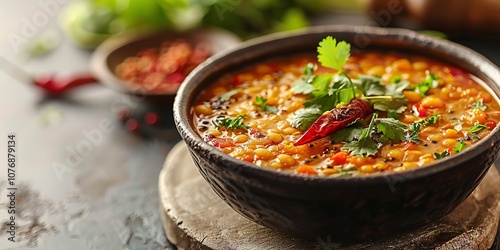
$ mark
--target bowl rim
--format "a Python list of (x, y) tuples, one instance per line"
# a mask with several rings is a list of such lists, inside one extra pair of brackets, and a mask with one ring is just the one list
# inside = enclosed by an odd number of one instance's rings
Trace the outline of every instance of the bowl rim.
[[(228, 162), (239, 174), (260, 178), (276, 180), (283, 182), (298, 183), (307, 186), (311, 185), (352, 184), (360, 182), (380, 183), (385, 182), (389, 179), (406, 181), (444, 172), (465, 162), (469, 159), (477, 156), (500, 141), (500, 123), (487, 136), (467, 149), (466, 153), (456, 154), (439, 161), (429, 164), (424, 167), (398, 172), (388, 172), (365, 175), (333, 178), (326, 176), (312, 175), (302, 175), (289, 172), (278, 171), (258, 166), (254, 164), (239, 160), (228, 155), (204, 142), (191, 126), (190, 119), (190, 112), (186, 112), (191, 104), (188, 101), (190, 88), (199, 85), (199, 78), (210, 65), (220, 63), (227, 57), (241, 50), (276, 42), (283, 39), (291, 39), (314, 34), (321, 34), (341, 32), (348, 33), (390, 37), (392, 39), (409, 39), (410, 43), (424, 42), (433, 45), (433, 50), (441, 50), (458, 55), (463, 55), (468, 63), (478, 68), (478, 72), (482, 72), (496, 83), (500, 89), (500, 71), (498, 67), (480, 54), (466, 47), (447, 40), (438, 39), (406, 29), (396, 28), (384, 28), (368, 26), (340, 25), (326, 25), (307, 28), (298, 31), (280, 32), (248, 40), (233, 48), (213, 56), (198, 66), (189, 74), (180, 88), (174, 102), (174, 120), (179, 132), (190, 149), (194, 143), (197, 150)], [(487, 84), (490, 92), (494, 89)], [(493, 93), (499, 99), (499, 94)]]
[[(178, 92), (178, 87), (173, 92), (149, 92), (140, 87), (140, 84), (133, 83), (120, 79), (108, 65), (108, 60), (109, 56), (119, 49), (132, 43), (154, 39), (165, 36), (166, 38), (170, 37), (177, 38), (175, 37), (189, 36), (195, 34), (210, 34), (210, 36), (220, 36), (234, 46), (241, 43), (241, 39), (235, 34), (229, 31), (215, 27), (204, 27), (188, 30), (180, 31), (168, 29), (138, 31), (136, 30), (110, 37), (98, 46), (90, 58), (90, 69), (93, 75), (98, 78), (99, 82), (113, 89), (124, 93), (154, 96), (163, 96), (174, 95)], [(214, 53), (217, 54), (223, 51), (219, 51)]]

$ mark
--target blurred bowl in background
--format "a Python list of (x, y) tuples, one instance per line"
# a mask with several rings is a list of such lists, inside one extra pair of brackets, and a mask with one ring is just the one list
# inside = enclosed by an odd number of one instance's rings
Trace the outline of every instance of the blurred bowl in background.
[(91, 61), (91, 72), (100, 82), (120, 92), (151, 96), (156, 96), (175, 95), (180, 84), (171, 84), (145, 85), (142, 83), (126, 81), (117, 76), (116, 71), (117, 66), (122, 63), (128, 58), (137, 56), (137, 54), (149, 48), (159, 49), (164, 42), (180, 41), (181, 40), (193, 45), (200, 44), (205, 44), (210, 56), (236, 45), (242, 41), (235, 35), (225, 30), (209, 28), (211, 29), (200, 29), (188, 31), (164, 31), (146, 34), (132, 33), (112, 37), (101, 44), (96, 50), (92, 56)]
[(369, 17), (383, 27), (392, 26), (401, 26), (416, 29), (433, 29), (458, 35), (471, 34), (492, 35), (496, 37), (500, 34), (500, 30), (498, 27), (500, 24), (500, 1), (482, 0), (465, 0), (461, 1), (445, 0), (420, 0), (416, 1), (402, 0), (362, 0), (364, 7)]

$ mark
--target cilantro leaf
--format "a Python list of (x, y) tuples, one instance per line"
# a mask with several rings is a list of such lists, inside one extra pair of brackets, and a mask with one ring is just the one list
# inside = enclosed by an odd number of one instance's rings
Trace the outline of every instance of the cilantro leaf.
[(415, 88), (416, 92), (422, 94), (420, 95), (425, 96), (427, 92), (431, 89), (432, 85), (432, 82), (426, 81), (425, 80), (421, 83), (416, 85)]
[(334, 108), (336, 102), (336, 98), (331, 96), (325, 95), (325, 96), (309, 99), (304, 102), (304, 107), (308, 108), (312, 107), (317, 108), (323, 113)]
[(434, 158), (438, 160), (441, 159), (442, 159), (450, 155), (450, 153), (449, 152), (445, 150), (446, 151), (444, 151), (441, 153), (434, 153)]
[(312, 85), (303, 81), (299, 80), (292, 84), (291, 89), (294, 93), (299, 94), (309, 94), (312, 92), (316, 90), (316, 88)]
[(396, 75), (396, 76), (391, 77), (389, 81), (391, 83), (398, 83), (402, 81), (402, 77), (400, 75)]
[(312, 73), (317, 70), (317, 65), (312, 63), (308, 63), (305, 68), (304, 67), (303, 73), (305, 76), (305, 80), (303, 80), (307, 83), (310, 83), (312, 80)]
[(420, 130), (422, 126), (426, 126), (430, 125), (435, 124), (439, 121), (440, 117), (440, 115), (431, 115), (431, 116), (425, 119), (410, 124), (406, 138), (408, 140), (416, 143), (420, 142), (420, 139), (418, 133)]
[(432, 88), (434, 88), (438, 86), (438, 84), (437, 80), (439, 80), (439, 76), (435, 74), (429, 73), (427, 70), (426, 74), (427, 73), (425, 80), (415, 86), (415, 91), (419, 93), (423, 96), (425, 96), (428, 91)]
[(277, 114), (279, 111), (280, 110), (276, 107), (272, 105), (267, 105), (266, 108), (265, 112), (268, 113)]
[(254, 105), (258, 106), (258, 109), (267, 113), (278, 113), (278, 108), (274, 106), (270, 105), (267, 105), (267, 99), (265, 99), (261, 96), (257, 96), (256, 98), (256, 102), (255, 100)]
[(432, 115), (427, 118), (419, 121), (417, 122), (421, 124), (424, 126), (432, 125), (438, 123), (438, 122), (440, 119), (440, 115)]
[(322, 40), (319, 44), (317, 49), (318, 55), (318, 60), (322, 66), (334, 69), (338, 71), (342, 71), (342, 67), (347, 61), (350, 55), (350, 44), (343, 41), (339, 42), (331, 36), (328, 36)]
[(363, 128), (356, 126), (351, 126), (344, 128), (336, 132), (332, 135), (332, 141), (337, 143), (340, 142), (350, 142), (359, 139), (363, 131)]
[(405, 99), (402, 99), (398, 98), (399, 99), (385, 100), (378, 100), (372, 101), (373, 107), (376, 110), (389, 112), (390, 111), (397, 113), (401, 113), (405, 111), (407, 108), (406, 103), (409, 102)]
[(453, 149), (454, 152), (457, 153), (458, 153), (466, 149), (467, 146), (462, 139), (459, 139), (457, 144)]
[(310, 63), (308, 63), (304, 69), (303, 73), (304, 75), (301, 79), (292, 84), (291, 88), (294, 93), (299, 94), (309, 94), (316, 89), (311, 83), (316, 77), (311, 74), (317, 69), (317, 65)]
[(468, 132), (472, 133), (476, 133), (479, 132), (484, 129), (488, 128), (488, 127), (482, 124), (476, 122), (473, 126), (468, 129)]
[(240, 90), (236, 89), (229, 91), (220, 96), (220, 101), (225, 101), (229, 100), (232, 96), (237, 94), (240, 93)]
[[(387, 116), (388, 118), (392, 118), (398, 120), (403, 116), (400, 113), (404, 111), (398, 112), (398, 110), (390, 109), (388, 109), (387, 112)], [(406, 110), (406, 108), (407, 107), (402, 106), (402, 108), (404, 107)]]
[(403, 90), (407, 89), (410, 85), (411, 84), (407, 81), (403, 80), (402, 81), (392, 84), (386, 86), (386, 90), (385, 95), (390, 96), (391, 96), (394, 98), (404, 98), (406, 99), (403, 93)]
[(323, 75), (320, 75), (315, 78), (311, 84), (317, 89), (311, 93), (311, 97), (306, 100), (304, 104), (305, 107), (315, 107), (320, 108), (323, 113), (334, 108), (338, 102), (336, 93), (340, 87), (340, 83), (332, 83), (332, 76), (327, 74)]
[(421, 124), (419, 123), (413, 123), (411, 124), (410, 124), (408, 133), (406, 139), (409, 141), (416, 143), (420, 142), (420, 140), (418, 132), (419, 132), (421, 128)]
[(483, 100), (481, 99), (471, 105), (471, 109), (478, 109), (484, 111), (488, 108), (487, 106), (483, 104)]
[(354, 86), (351, 80), (348, 75), (342, 72), (336, 77), (336, 81), (334, 83), (332, 87), (329, 91), (329, 95), (336, 96), (336, 103), (334, 103), (335, 107), (339, 104), (345, 104), (349, 103), (352, 99), (356, 97), (356, 91)]
[(394, 143), (399, 143), (399, 142), (404, 140), (406, 134), (407, 126), (399, 121), (392, 118), (380, 118), (376, 120), (378, 123), (376, 127), (378, 132), (383, 134), (384, 135), (379, 138), (380, 143), (387, 144), (390, 140)]
[(360, 81), (353, 81), (356, 85), (357, 88), (361, 90), (361, 91), (365, 96), (378, 95), (384, 95), (385, 93), (386, 88), (382, 85), (381, 84), (381, 78), (367, 75), (359, 75), (358, 77)]
[(346, 104), (350, 102), (353, 98), (355, 98), (354, 94), (351, 89), (340, 89), (342, 90), (338, 91), (338, 103)]
[(311, 84), (315, 89), (311, 94), (314, 97), (329, 95), (330, 87), (332, 79), (332, 76), (328, 74), (323, 74), (325, 75), (320, 75), (315, 77)]
[(391, 110), (392, 113), (400, 113), (404, 112), (407, 108), (406, 103), (407, 105), (408, 101), (404, 95), (402, 91), (410, 86), (409, 82), (403, 80), (399, 82), (385, 86), (385, 91), (384, 95), (390, 98), (380, 98), (371, 100), (374, 109), (376, 110), (389, 112)]
[(260, 107), (258, 108), (263, 111), (267, 105), (267, 99), (265, 99), (261, 96), (257, 96), (256, 99), (256, 100), (253, 104)]
[(227, 117), (221, 116), (216, 117), (213, 121), (214, 124), (217, 128), (224, 127), (230, 130), (235, 129), (248, 129), (248, 126), (244, 124), (243, 120), (246, 115), (240, 115), (233, 119)]
[(319, 108), (315, 107), (308, 107), (310, 108), (301, 109), (295, 112), (294, 115), (295, 115), (294, 119), (291, 123), (291, 126), (303, 130), (307, 130), (323, 113)]
[(363, 131), (358, 141), (352, 141), (344, 145), (341, 149), (349, 152), (353, 155), (357, 155), (366, 156), (375, 155), (378, 150), (378, 144), (372, 140), (371, 135), (372, 130), (374, 126), (375, 120), (377, 116), (376, 112), (373, 116), (368, 128), (363, 129)]

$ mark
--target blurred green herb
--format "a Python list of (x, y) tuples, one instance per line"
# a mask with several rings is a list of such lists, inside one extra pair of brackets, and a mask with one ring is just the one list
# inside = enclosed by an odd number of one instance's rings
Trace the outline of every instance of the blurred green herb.
[(267, 104), (267, 99), (266, 99), (261, 96), (257, 96), (256, 99), (256, 100), (253, 104), (257, 106), (259, 110), (263, 111), (267, 113), (274, 113), (274, 114), (278, 113), (278, 108), (274, 106), (270, 105)]
[(243, 120), (244, 120), (245, 115), (240, 115), (235, 118), (230, 118), (222, 116), (219, 116), (215, 118), (213, 122), (216, 127), (221, 128), (219, 127), (224, 127), (230, 130), (235, 129), (246, 129), (249, 127), (248, 126), (244, 124)]
[(475, 102), (471, 105), (471, 109), (478, 109), (484, 111), (488, 108), (485, 104), (484, 106), (483, 100), (481, 99)]
[(456, 145), (453, 149), (454, 152), (457, 153), (458, 153), (466, 149), (467, 145), (464, 143), (463, 139), (459, 139)]
[(449, 152), (445, 150), (446, 151), (444, 151), (441, 153), (434, 153), (434, 158), (438, 160), (441, 159), (442, 159), (450, 155), (450, 153)]

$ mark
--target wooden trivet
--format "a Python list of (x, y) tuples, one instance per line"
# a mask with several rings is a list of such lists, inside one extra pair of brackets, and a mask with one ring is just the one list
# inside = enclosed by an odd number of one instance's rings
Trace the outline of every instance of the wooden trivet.
[(500, 214), (500, 176), (494, 165), (481, 183), (466, 201), (445, 217), (437, 221), (414, 230), (382, 239), (362, 242), (352, 244), (333, 242), (330, 237), (326, 237), (307, 240), (280, 233), (269, 229), (248, 220), (234, 211), (215, 194), (198, 172), (184, 143), (180, 142), (171, 151), (167, 158), (163, 169), (159, 177), (160, 209), (161, 216), (168, 239), (180, 249), (325, 249), (429, 249), (489, 249), (493, 243), (499, 222)]

